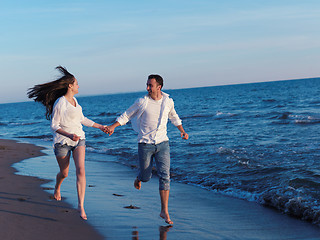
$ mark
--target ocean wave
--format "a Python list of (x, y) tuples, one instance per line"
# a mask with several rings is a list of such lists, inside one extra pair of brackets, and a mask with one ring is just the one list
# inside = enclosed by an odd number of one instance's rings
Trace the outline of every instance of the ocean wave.
[(261, 101), (271, 103), (278, 101), (275, 99), (264, 99)]
[(280, 104), (277, 105), (276, 105), (272, 108), (276, 109), (279, 108), (283, 108), (287, 106)]
[(102, 116), (117, 116), (120, 114), (117, 112), (110, 112), (112, 113), (108, 112), (103, 112), (97, 115), (97, 116), (101, 117)]
[(205, 118), (211, 118), (215, 115), (211, 114), (194, 114), (196, 115), (182, 116), (181, 117), (182, 120), (189, 119)]
[(231, 155), (235, 154), (236, 150), (228, 148), (222, 147), (220, 147), (216, 149), (216, 151), (218, 154), (227, 155)]
[(238, 114), (229, 113), (225, 113), (218, 111), (215, 116), (215, 119), (222, 119), (232, 117), (237, 115)]
[(226, 179), (215, 179), (203, 177), (202, 179), (183, 177), (179, 179), (176, 174), (172, 175), (180, 182), (193, 185), (224, 195), (258, 203), (266, 207), (274, 208), (280, 212), (299, 219), (311, 222), (316, 225), (320, 226), (320, 209), (319, 202), (311, 197), (299, 195), (303, 195), (303, 190), (290, 187), (275, 186), (271, 188), (259, 191), (255, 191), (249, 188), (248, 190), (237, 187), (234, 183), (230, 182)]
[(302, 197), (295, 197), (297, 196), (290, 197), (285, 195), (272, 192), (264, 193), (260, 198), (260, 203), (265, 206), (274, 208), (288, 215), (298, 218), (302, 220), (308, 221), (320, 226), (320, 211), (319, 206), (313, 202), (306, 199)]
[[(115, 149), (109, 148), (99, 148), (99, 149), (89, 146), (87, 146), (86, 151), (88, 152), (101, 154), (105, 154), (119, 157), (120, 161), (122, 163), (127, 166), (126, 162), (127, 161), (133, 160), (133, 159), (136, 160), (136, 153), (133, 153), (133, 150), (130, 148), (119, 148)], [(125, 159), (126, 161), (121, 161), (122, 160), (124, 160)]]
[(11, 122), (8, 124), (6, 125), (21, 126), (25, 126), (39, 124), (42, 122)]
[(304, 115), (289, 115), (289, 118), (296, 124), (315, 124), (320, 123), (320, 116)]
[(100, 148), (98, 149), (88, 146), (86, 148), (87, 153), (88, 152), (95, 153), (104, 154), (108, 154), (110, 150), (109, 148)]
[(50, 142), (53, 138), (52, 135), (35, 135), (33, 136), (20, 136), (16, 137), (19, 138), (34, 139), (41, 139), (46, 141), (50, 140)]
[(192, 142), (187, 144), (189, 145), (187, 146), (192, 147), (203, 147), (209, 145), (211, 145), (211, 143), (204, 143)]
[(231, 117), (235, 116), (238, 114), (230, 113), (226, 113), (219, 111), (218, 111), (214, 114), (197, 114), (186, 116), (181, 116), (182, 121), (183, 120), (188, 119), (196, 119), (201, 118), (212, 119), (212, 118), (217, 120), (222, 119), (228, 118)]
[(313, 100), (315, 101), (310, 101), (310, 104), (320, 104), (320, 100)]
[(277, 124), (298, 124), (303, 125), (316, 124), (320, 123), (320, 117), (319, 115), (303, 114), (294, 114), (291, 112), (286, 112), (282, 113), (273, 113), (274, 116), (273, 116), (268, 119), (277, 120), (272, 122), (274, 123)]

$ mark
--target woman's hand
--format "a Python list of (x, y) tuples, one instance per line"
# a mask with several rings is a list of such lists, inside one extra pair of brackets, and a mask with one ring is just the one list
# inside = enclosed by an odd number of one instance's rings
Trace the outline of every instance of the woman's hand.
[(100, 125), (100, 123), (98, 128), (102, 131), (106, 133), (108, 133), (107, 130), (106, 126)]
[(71, 140), (75, 141), (79, 141), (80, 140), (80, 136), (79, 136), (75, 134), (71, 134), (68, 136)]
[(104, 132), (104, 133), (109, 134), (109, 133), (108, 129), (106, 125), (105, 126), (97, 123), (94, 123), (93, 127), (97, 128)]

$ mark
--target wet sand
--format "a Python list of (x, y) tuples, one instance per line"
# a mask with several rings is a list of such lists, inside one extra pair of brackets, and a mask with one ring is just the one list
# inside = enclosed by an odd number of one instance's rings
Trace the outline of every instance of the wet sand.
[[(90, 213), (90, 221), (103, 233), (111, 239), (155, 239), (167, 240), (172, 239), (228, 239), (241, 240), (264, 239), (269, 240), (304, 239), (320, 239), (320, 228), (307, 222), (284, 215), (275, 210), (264, 207), (259, 204), (217, 194), (198, 187), (175, 182), (171, 182), (171, 189), (169, 203), (170, 216), (174, 223), (173, 227), (169, 227), (159, 216), (160, 210), (160, 205), (158, 189), (158, 180), (155, 176), (147, 183), (142, 183), (142, 190), (136, 190), (133, 185), (135, 177), (135, 171), (119, 164), (108, 162), (104, 168), (87, 164), (87, 171), (95, 175), (95, 185), (88, 189), (86, 200), (86, 208)], [(137, 209), (124, 208), (130, 205), (138, 207)], [(105, 201), (101, 208), (100, 201)]]
[[(1, 140), (0, 145), (1, 158), (0, 181), (1, 186), (0, 201), (0, 226), (7, 231), (0, 231), (0, 239), (51, 239), (61, 237), (68, 239), (157, 239), (198, 239), (234, 239), (238, 240), (255, 239), (281, 240), (292, 239), (320, 239), (320, 228), (311, 224), (282, 214), (272, 209), (266, 208), (254, 203), (225, 196), (196, 187), (172, 181), (169, 205), (171, 218), (174, 222), (173, 228), (169, 226), (159, 217), (160, 207), (158, 188), (158, 180), (155, 176), (147, 183), (142, 183), (142, 190), (136, 190), (133, 186), (133, 182), (136, 176), (136, 170), (108, 160), (109, 156), (103, 156), (103, 160), (96, 161), (96, 156), (88, 153), (86, 164), (87, 185), (85, 205), (89, 220), (85, 222), (80, 219), (77, 212), (65, 200), (72, 203), (76, 203), (76, 198), (74, 182), (74, 169), (70, 169), (69, 180), (64, 182), (63, 189), (63, 202), (50, 201), (50, 196), (53, 192), (54, 182), (47, 182), (38, 178), (14, 175), (14, 169), (10, 167), (12, 163), (31, 156), (33, 159), (27, 159), (23, 166), (28, 165), (32, 173), (37, 166), (47, 175), (53, 175), (57, 168), (52, 151), (46, 150), (47, 156), (39, 157), (41, 148), (28, 144), (17, 144), (11, 141)], [(16, 151), (5, 145), (9, 143), (20, 148)], [(4, 159), (5, 155), (10, 157), (11, 161)], [(45, 184), (46, 190), (40, 188)], [(103, 234), (102, 238), (96, 231)]]
[(24, 159), (38, 157), (45, 155), (41, 152), (42, 148), (31, 144), (20, 143), (10, 140), (0, 140), (0, 239), (60, 239), (104, 239), (95, 229), (86, 222), (80, 219), (78, 212), (65, 202), (60, 202), (50, 199), (51, 195), (43, 190), (40, 185), (46, 182), (46, 180), (33, 177), (21, 176), (15, 174), (16, 170), (11, 165)]

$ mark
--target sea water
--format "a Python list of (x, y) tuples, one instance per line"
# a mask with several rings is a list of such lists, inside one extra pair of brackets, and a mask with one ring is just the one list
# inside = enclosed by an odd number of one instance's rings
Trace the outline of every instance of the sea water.
[[(174, 100), (176, 110), (183, 122), (183, 126), (190, 136), (188, 141), (182, 140), (176, 127), (169, 123), (168, 131), (171, 147), (171, 169), (172, 181), (190, 184), (215, 192), (254, 202), (275, 208), (285, 213), (320, 225), (320, 108), (320, 78), (295, 80), (186, 89), (172, 90), (165, 90)], [(21, 140), (45, 145), (51, 150), (52, 144), (52, 134), (50, 130), (50, 121), (46, 120), (44, 107), (34, 102), (24, 102), (22, 103), (0, 104), (0, 137)], [(84, 127), (86, 133), (87, 161), (113, 161), (132, 168), (137, 167), (137, 136), (129, 124), (116, 129), (111, 137), (96, 129)], [(110, 124), (139, 97), (144, 96), (146, 92), (102, 95), (77, 98), (85, 116), (100, 124)]]

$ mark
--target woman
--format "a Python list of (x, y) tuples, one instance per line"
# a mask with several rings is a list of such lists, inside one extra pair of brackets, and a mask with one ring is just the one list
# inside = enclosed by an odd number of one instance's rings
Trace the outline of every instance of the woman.
[(54, 194), (54, 198), (59, 202), (61, 199), (60, 188), (64, 179), (68, 176), (71, 151), (72, 153), (76, 168), (78, 201), (78, 210), (82, 219), (87, 220), (87, 217), (84, 208), (84, 201), (86, 184), (85, 171), (85, 134), (82, 128), (82, 124), (89, 127), (99, 128), (100, 130), (105, 131), (105, 127), (90, 120), (83, 115), (81, 106), (78, 103), (74, 95), (78, 93), (79, 86), (76, 78), (64, 68), (60, 66), (56, 67), (63, 75), (62, 77), (54, 81), (42, 84), (36, 85), (28, 90), (28, 97), (33, 99), (37, 102), (41, 102), (46, 108), (46, 117), (49, 121), (51, 117), (51, 127), (54, 137), (54, 151), (60, 170), (56, 177), (56, 182)]

